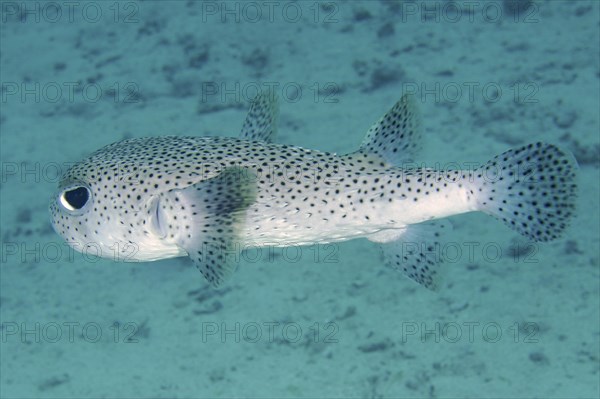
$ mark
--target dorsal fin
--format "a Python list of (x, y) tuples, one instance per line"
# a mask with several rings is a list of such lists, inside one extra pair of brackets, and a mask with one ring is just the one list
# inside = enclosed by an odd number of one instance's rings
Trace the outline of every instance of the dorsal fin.
[(278, 104), (276, 95), (272, 91), (266, 90), (257, 95), (253, 101), (247, 116), (245, 120), (239, 138), (254, 141), (273, 142), (275, 138), (277, 130), (278, 112)]
[(369, 154), (375, 154), (389, 163), (396, 166), (400, 166), (403, 162), (414, 161), (415, 156), (421, 147), (420, 117), (413, 95), (405, 94), (401, 98), (394, 106), (375, 123), (368, 130), (358, 152)]

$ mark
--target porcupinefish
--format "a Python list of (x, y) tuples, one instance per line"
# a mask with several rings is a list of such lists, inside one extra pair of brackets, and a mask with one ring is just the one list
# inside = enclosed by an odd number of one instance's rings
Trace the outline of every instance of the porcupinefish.
[[(280, 247), (338, 242), (363, 237), (380, 244), (385, 263), (432, 290), (438, 284), (441, 259), (434, 250), (448, 224), (434, 220), (468, 212), (479, 211), (492, 215), (532, 241), (548, 241), (559, 237), (574, 212), (577, 162), (569, 152), (554, 145), (540, 142), (509, 150), (476, 168), (465, 170), (439, 170), (415, 167), (414, 160), (420, 145), (420, 119), (414, 98), (406, 94), (370, 128), (357, 151), (342, 156), (273, 142), (277, 128), (278, 110), (276, 98), (270, 93), (262, 93), (253, 101), (239, 137), (186, 137), (172, 136), (125, 139), (98, 150), (66, 171), (49, 206), (54, 228), (72, 247), (80, 251), (92, 244), (106, 257), (113, 257), (116, 251), (122, 251), (130, 260), (149, 261), (188, 255), (207, 280), (217, 287), (236, 270), (238, 260), (229, 253), (236, 244)], [(406, 242), (422, 244), (406, 246)]]

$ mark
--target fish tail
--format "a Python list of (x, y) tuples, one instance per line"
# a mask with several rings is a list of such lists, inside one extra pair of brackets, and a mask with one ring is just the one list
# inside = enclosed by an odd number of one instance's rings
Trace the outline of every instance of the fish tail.
[(549, 241), (559, 237), (566, 228), (574, 212), (577, 188), (576, 179), (577, 163), (572, 154), (554, 145), (539, 142), (507, 151), (491, 160), (473, 172), (475, 183), (473, 192), (475, 196), (477, 209), (495, 217), (519, 233), (535, 241)]

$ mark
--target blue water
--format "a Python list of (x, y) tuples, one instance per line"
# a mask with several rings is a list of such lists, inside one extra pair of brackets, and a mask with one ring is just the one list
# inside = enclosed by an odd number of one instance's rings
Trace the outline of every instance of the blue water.
[[(595, 1), (455, 1), (211, 2), (179, 1), (67, 2), (1, 1), (0, 83), (1, 201), (0, 392), (1, 398), (300, 397), (417, 397), (590, 398), (599, 396), (599, 122), (600, 96), (599, 3)], [(187, 258), (145, 263), (117, 262), (71, 251), (51, 227), (47, 208), (62, 173), (74, 162), (102, 146), (124, 138), (171, 134), (238, 136), (250, 99), (265, 87), (277, 92), (281, 108), (278, 142), (344, 154), (356, 150), (369, 126), (405, 93), (414, 93), (421, 111), (425, 148), (418, 162), (433, 166), (483, 162), (506, 149), (535, 141), (552, 142), (573, 152), (580, 165), (578, 212), (561, 239), (545, 244), (531, 243), (492, 218), (476, 213), (449, 218), (454, 226), (442, 286), (433, 293), (385, 266), (375, 244), (363, 239), (341, 243), (244, 254), (238, 271), (227, 284), (216, 290), (210, 287)]]

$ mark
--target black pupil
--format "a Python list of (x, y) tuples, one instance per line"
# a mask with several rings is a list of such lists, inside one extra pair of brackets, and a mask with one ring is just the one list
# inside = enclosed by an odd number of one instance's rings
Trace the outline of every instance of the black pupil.
[(88, 202), (89, 196), (88, 190), (84, 187), (78, 187), (78, 188), (65, 192), (65, 198), (68, 203), (75, 209), (81, 209)]

